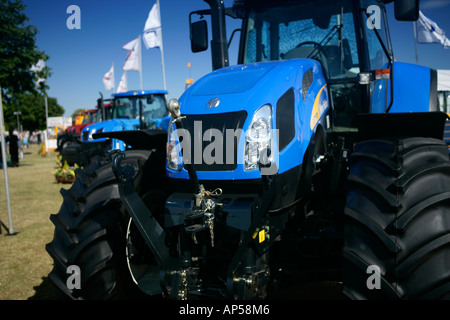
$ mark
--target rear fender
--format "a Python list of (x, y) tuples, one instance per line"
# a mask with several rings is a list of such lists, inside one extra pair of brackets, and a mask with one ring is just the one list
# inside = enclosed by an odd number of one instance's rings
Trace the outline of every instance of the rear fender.
[(393, 64), (394, 102), (390, 112), (419, 112), (438, 111), (437, 106), (437, 74), (436, 70), (421, 66), (404, 63), (396, 62)]
[[(387, 80), (381, 79), (376, 81), (373, 89), (372, 100), (372, 113), (382, 113), (387, 112), (391, 113), (412, 112), (431, 112), (438, 111), (437, 102), (437, 71), (423, 66), (399, 62), (393, 62), (393, 69), (391, 73), (392, 79)], [(391, 80), (393, 84), (393, 102), (391, 102)]]

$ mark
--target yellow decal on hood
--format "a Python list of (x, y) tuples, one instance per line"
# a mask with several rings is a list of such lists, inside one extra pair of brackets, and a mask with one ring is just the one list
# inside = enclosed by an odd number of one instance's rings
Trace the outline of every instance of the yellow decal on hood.
[(326, 83), (319, 91), (319, 92), (316, 97), (314, 103), (311, 116), (310, 125), (312, 131), (323, 114), (326, 109), (328, 109), (328, 99), (327, 90), (324, 90), (326, 86)]

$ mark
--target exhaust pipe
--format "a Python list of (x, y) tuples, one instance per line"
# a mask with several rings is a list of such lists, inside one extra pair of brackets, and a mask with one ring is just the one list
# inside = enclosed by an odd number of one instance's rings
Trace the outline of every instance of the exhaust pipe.
[(225, 16), (225, 10), (223, 0), (204, 0), (211, 8), (212, 36), (211, 44), (212, 64), (213, 70), (214, 70), (229, 66), (228, 46), (227, 41), (226, 31)]

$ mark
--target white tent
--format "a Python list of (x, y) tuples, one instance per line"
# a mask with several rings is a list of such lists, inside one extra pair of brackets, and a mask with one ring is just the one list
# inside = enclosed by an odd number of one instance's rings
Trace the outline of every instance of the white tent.
[(440, 91), (450, 91), (450, 70), (444, 70), (440, 69), (442, 70), (437, 70), (437, 76), (438, 86), (437, 90)]

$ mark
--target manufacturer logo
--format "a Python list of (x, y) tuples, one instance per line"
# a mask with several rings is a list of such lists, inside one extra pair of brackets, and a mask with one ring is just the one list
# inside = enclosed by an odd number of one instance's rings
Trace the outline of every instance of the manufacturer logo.
[(211, 108), (210, 109), (218, 107), (220, 103), (220, 99), (216, 98), (214, 98), (210, 100), (207, 103), (207, 108)]

